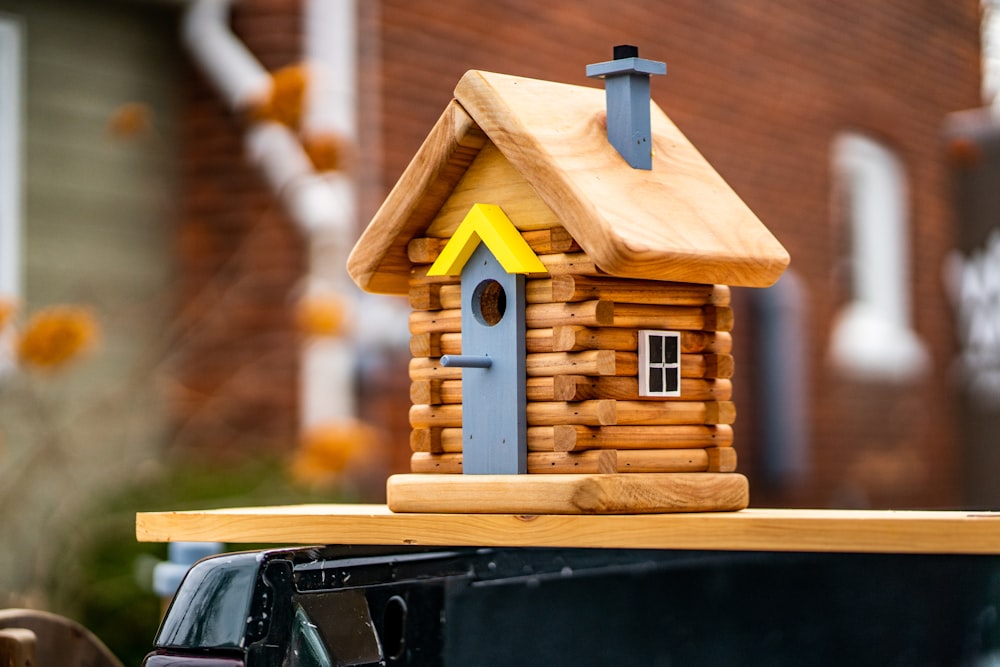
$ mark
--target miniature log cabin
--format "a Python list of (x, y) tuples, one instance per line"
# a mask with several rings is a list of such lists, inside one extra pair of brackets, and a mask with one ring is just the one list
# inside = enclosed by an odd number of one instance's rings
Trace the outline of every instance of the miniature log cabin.
[(588, 75), (607, 79), (604, 90), (470, 70), (458, 83), (455, 95), (353, 250), (347, 269), (365, 291), (409, 296), (411, 308), (411, 473), (390, 477), (387, 488), (390, 509), (415, 512), (610, 513), (737, 510), (748, 506), (748, 481), (736, 471), (733, 428), (730, 286), (767, 287), (779, 277), (790, 259), (780, 244), (649, 97), (649, 74), (665, 73), (665, 66), (616, 49), (616, 60), (588, 67)]

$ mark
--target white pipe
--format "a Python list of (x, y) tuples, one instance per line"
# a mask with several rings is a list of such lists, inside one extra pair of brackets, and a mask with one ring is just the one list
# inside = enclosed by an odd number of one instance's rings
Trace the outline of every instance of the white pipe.
[[(260, 170), (308, 241), (308, 267), (303, 296), (334, 295), (351, 312), (356, 301), (356, 288), (346, 275), (346, 260), (353, 237), (353, 224), (356, 214), (356, 195), (351, 180), (342, 174), (317, 174), (300, 141), (290, 128), (276, 122), (256, 121), (249, 126), (244, 137), (249, 160)], [(356, 7), (353, 0), (321, 0), (304, 4), (307, 38), (307, 51), (313, 68), (305, 106), (304, 128), (308, 133), (334, 132), (353, 141), (357, 135), (355, 112)], [(271, 93), (271, 77), (228, 26), (230, 0), (193, 0), (183, 20), (183, 40), (190, 53), (232, 109), (243, 112), (267, 100)], [(355, 337), (343, 336), (313, 338), (302, 350), (299, 427), (305, 430), (321, 424), (352, 419), (356, 412), (353, 388)], [(353, 313), (347, 312), (344, 321), (354, 321)]]
[[(270, 186), (281, 198), (294, 222), (308, 235), (320, 232), (333, 232), (339, 235), (349, 235), (354, 212), (353, 200), (348, 203), (343, 193), (343, 185), (332, 185), (338, 178), (327, 178), (316, 173), (299, 140), (288, 127), (273, 122), (255, 122), (249, 127), (245, 139), (250, 160), (265, 176)], [(271, 76), (228, 26), (230, 0), (193, 0), (183, 18), (182, 25), (183, 41), (195, 61), (233, 110), (242, 111), (267, 100), (272, 87)]]
[(270, 93), (272, 84), (269, 74), (230, 29), (228, 23), (230, 0), (197, 0), (190, 5), (182, 20), (182, 40), (202, 70), (226, 101), (231, 108), (241, 110), (266, 99)]

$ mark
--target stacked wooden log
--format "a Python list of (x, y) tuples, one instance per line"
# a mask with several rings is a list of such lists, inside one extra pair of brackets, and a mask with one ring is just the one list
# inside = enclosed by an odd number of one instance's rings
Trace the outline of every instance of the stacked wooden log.
[[(735, 411), (731, 396), (733, 318), (728, 287), (619, 278), (603, 274), (562, 227), (522, 232), (524, 237), (550, 273), (526, 280), (528, 473), (600, 473), (733, 472), (737, 457), (732, 446)], [(424, 237), (412, 239), (406, 249), (414, 266), (410, 283), (411, 378), (411, 470), (415, 473), (462, 473), (462, 414), (461, 369), (442, 367), (440, 356), (461, 353), (461, 295), (457, 277), (427, 277), (426, 271), (448, 239)], [(681, 331), (681, 396), (669, 398), (640, 398), (638, 384), (637, 332), (642, 329)]]

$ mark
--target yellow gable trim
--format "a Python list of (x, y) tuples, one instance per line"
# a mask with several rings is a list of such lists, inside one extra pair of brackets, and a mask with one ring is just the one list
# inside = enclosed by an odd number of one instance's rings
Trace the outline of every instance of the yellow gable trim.
[(546, 273), (544, 266), (500, 207), (496, 205), (476, 203), (472, 207), (428, 271), (428, 276), (458, 276), (480, 242), (484, 243), (507, 273)]

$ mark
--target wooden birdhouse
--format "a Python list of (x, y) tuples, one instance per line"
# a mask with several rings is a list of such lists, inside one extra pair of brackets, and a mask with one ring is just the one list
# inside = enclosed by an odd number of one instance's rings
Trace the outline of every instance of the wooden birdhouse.
[(470, 70), (458, 83), (454, 97), (354, 248), (347, 268), (365, 291), (409, 296), (411, 307), (411, 474), (391, 476), (387, 488), (391, 510), (425, 512), (599, 513), (735, 510), (748, 506), (748, 481), (736, 471), (733, 428), (730, 286), (768, 287), (790, 261), (783, 247), (649, 97), (649, 74), (665, 73), (665, 66), (616, 49), (616, 59), (588, 67), (588, 75), (607, 79), (605, 90)]

